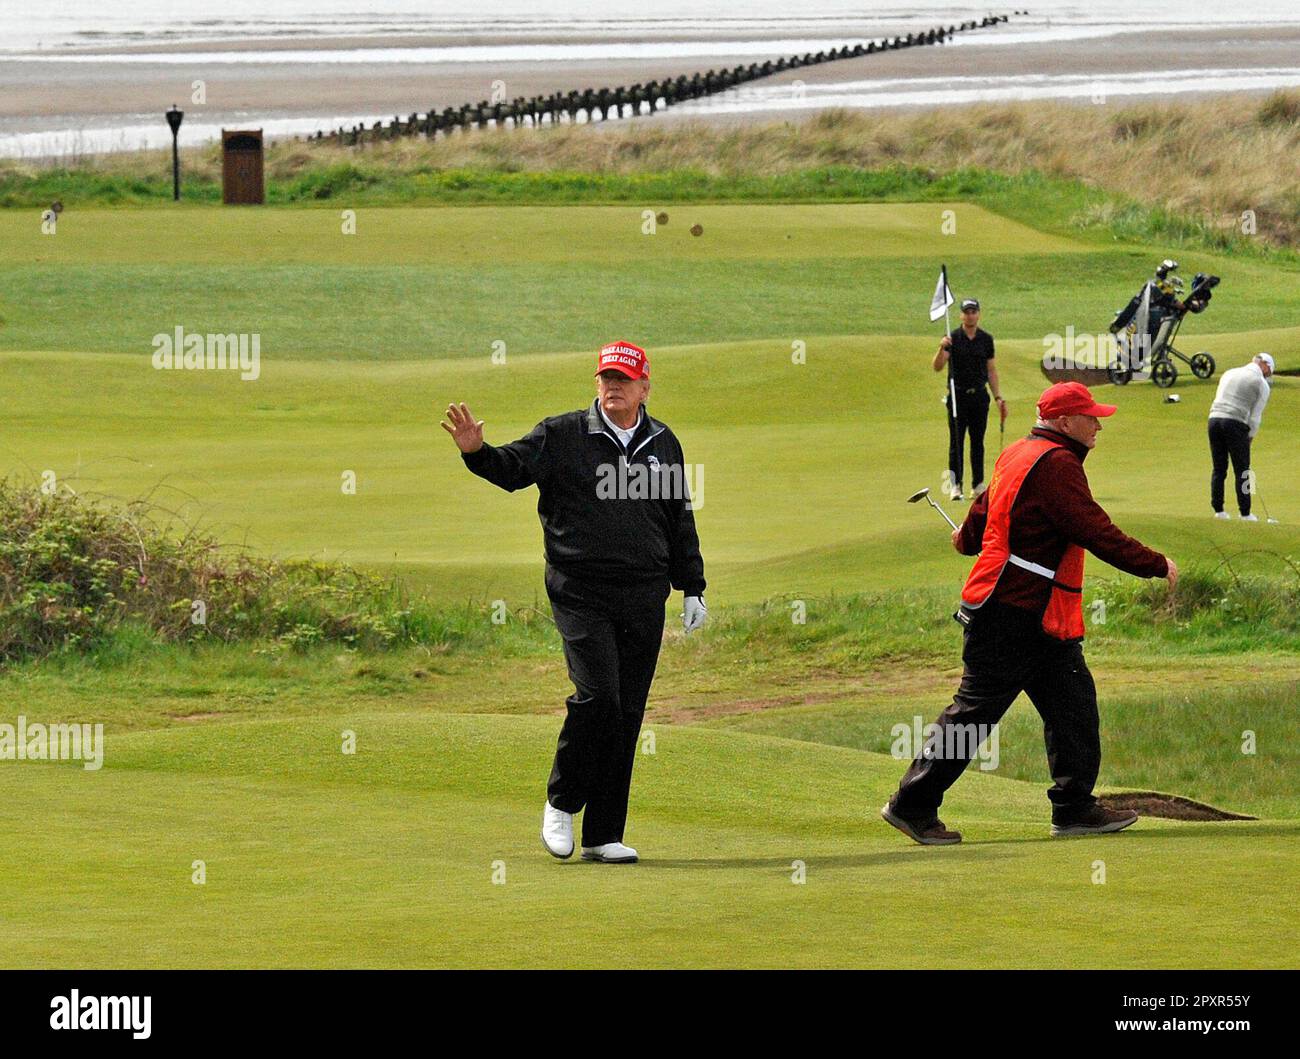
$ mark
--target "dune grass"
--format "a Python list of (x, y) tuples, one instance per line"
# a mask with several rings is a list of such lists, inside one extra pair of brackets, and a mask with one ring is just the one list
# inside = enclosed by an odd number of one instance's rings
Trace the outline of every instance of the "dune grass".
[[(553, 202), (601, 201), (915, 199), (974, 197), (1002, 209), (1036, 214), (1041, 227), (1066, 205), (1069, 225), (1120, 236), (1251, 253), (1263, 246), (1294, 248), (1300, 228), (1300, 185), (1293, 168), (1277, 164), (1300, 150), (1300, 93), (1280, 91), (1259, 101), (1232, 95), (1208, 100), (1082, 106), (1049, 102), (976, 105), (914, 113), (821, 112), (805, 121), (756, 122), (737, 125), (636, 121), (595, 134), (581, 127), (459, 134), (432, 142), (410, 138), (357, 149), (289, 142), (268, 148), (269, 200), (276, 203)], [(161, 151), (87, 158), (70, 165), (0, 164), (0, 205), (38, 207), (58, 198), (77, 207), (166, 201), (171, 196), (169, 171)], [(209, 146), (184, 152), (188, 200), (219, 202), (219, 153)], [(1254, 233), (1243, 232), (1244, 212), (1253, 211)]]

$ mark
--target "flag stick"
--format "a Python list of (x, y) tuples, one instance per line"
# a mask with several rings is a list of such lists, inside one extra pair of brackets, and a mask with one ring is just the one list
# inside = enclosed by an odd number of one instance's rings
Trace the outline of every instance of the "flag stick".
[[(945, 295), (944, 317), (945, 321), (945, 335), (950, 336), (952, 331), (950, 323), (950, 291), (946, 275), (946, 265), (942, 265), (941, 270)], [(951, 350), (950, 348), (948, 366), (950, 401), (950, 418), (952, 422), (950, 429), (955, 430), (956, 410), (956, 402), (955, 385), (953, 381), (951, 361)]]

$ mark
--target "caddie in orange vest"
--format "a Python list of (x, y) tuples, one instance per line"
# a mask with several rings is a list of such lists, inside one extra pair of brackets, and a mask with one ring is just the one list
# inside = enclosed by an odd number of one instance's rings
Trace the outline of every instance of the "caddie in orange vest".
[(1120, 531), (1092, 496), (1082, 464), (1101, 429), (1100, 419), (1114, 414), (1116, 407), (1097, 403), (1084, 385), (1073, 381), (1050, 386), (1039, 398), (1037, 423), (1030, 434), (1009, 446), (998, 459), (990, 483), (951, 538), (958, 553), (978, 556), (964, 586), (957, 620), (964, 626), (963, 677), (951, 704), (942, 712), (881, 815), (886, 821), (921, 844), (955, 844), (962, 836), (944, 827), (937, 814), (943, 798), (1018, 695), (1025, 691), (1043, 719), (1048, 763), (1054, 784), (1049, 790), (1053, 837), (1120, 831), (1137, 820), (1136, 812), (1107, 810), (1092, 796), (1100, 765), (1099, 719), (1095, 685), (1084, 658), (1083, 588), (1085, 551), (1122, 571), (1143, 578), (1167, 578), (1171, 592), (1179, 576), (1175, 563)]

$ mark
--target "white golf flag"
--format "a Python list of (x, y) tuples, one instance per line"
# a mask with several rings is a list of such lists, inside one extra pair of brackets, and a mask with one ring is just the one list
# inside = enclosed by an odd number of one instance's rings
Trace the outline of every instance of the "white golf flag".
[(944, 316), (948, 307), (955, 301), (948, 286), (946, 274), (946, 264), (941, 269), (940, 276), (932, 300), (930, 308), (930, 319), (933, 323)]

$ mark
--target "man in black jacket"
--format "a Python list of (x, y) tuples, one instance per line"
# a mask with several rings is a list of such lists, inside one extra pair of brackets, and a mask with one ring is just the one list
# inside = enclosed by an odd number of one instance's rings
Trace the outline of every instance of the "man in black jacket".
[(552, 855), (565, 860), (574, 853), (573, 815), (582, 811), (582, 859), (610, 863), (635, 863), (638, 852), (623, 843), (630, 783), (641, 723), (662, 640), (666, 600), (673, 587), (684, 592), (684, 628), (690, 633), (705, 622), (703, 565), (692, 510), (702, 497), (698, 476), (693, 504), (682, 449), (672, 431), (649, 415), (644, 406), (650, 390), (648, 357), (641, 348), (622, 341), (603, 346), (598, 357), (596, 398), (591, 407), (542, 420), (526, 437), (499, 448), (483, 442), (483, 426), (464, 404), (449, 406), (442, 426), (453, 436), (468, 470), (509, 492), (537, 484), (546, 562), (545, 584), (575, 690), (567, 699), (567, 715), (558, 740), (542, 827), (542, 842)]
[(944, 336), (932, 362), (933, 370), (937, 372), (948, 366), (948, 390), (946, 400), (950, 440), (948, 473), (945, 478), (945, 487), (952, 501), (963, 500), (963, 470), (965, 438), (969, 432), (973, 499), (984, 491), (984, 441), (988, 414), (990, 385), (1002, 419), (1006, 417), (1006, 404), (1001, 394), (995, 359), (994, 337), (978, 327), (981, 310), (979, 301), (969, 297), (961, 302), (962, 326)]

